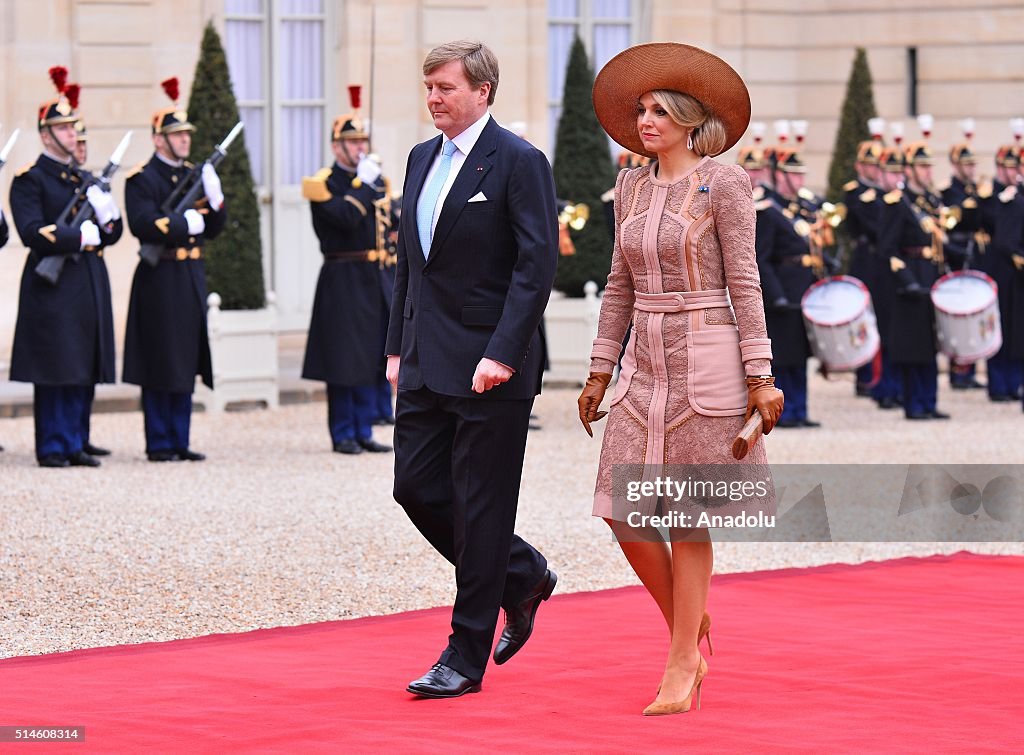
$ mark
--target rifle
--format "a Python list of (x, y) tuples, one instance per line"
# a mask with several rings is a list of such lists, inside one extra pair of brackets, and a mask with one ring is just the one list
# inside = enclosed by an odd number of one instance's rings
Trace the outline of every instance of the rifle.
[(0, 169), (6, 164), (9, 155), (20, 133), (20, 129), (16, 128), (1, 151), (0, 152)]
[[(164, 215), (181, 214), (194, 206), (204, 192), (201, 176), (203, 166), (208, 163), (215, 168), (223, 161), (231, 144), (244, 127), (244, 123), (239, 120), (220, 144), (216, 145), (211, 156), (204, 162), (195, 166), (161, 205), (161, 211)], [(139, 252), (140, 257), (151, 267), (157, 267), (164, 248), (163, 244), (144, 243)]]
[[(110, 157), (106, 166), (99, 175), (86, 171), (73, 170), (81, 179), (81, 183), (77, 186), (73, 195), (56, 220), (57, 226), (67, 226), (76, 229), (96, 215), (85, 194), (90, 186), (97, 185), (104, 191), (109, 192), (111, 179), (118, 169), (133, 133), (128, 131)], [(81, 251), (68, 254), (48, 255), (42, 258), (34, 270), (34, 273), (52, 285), (56, 285), (68, 259), (77, 263), (81, 256)]]

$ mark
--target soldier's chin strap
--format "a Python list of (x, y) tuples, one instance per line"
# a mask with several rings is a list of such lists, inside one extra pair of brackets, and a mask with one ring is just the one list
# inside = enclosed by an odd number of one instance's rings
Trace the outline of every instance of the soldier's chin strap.
[(74, 152), (68, 150), (56, 136), (52, 129), (52, 125), (46, 125), (46, 130), (49, 135), (58, 148), (66, 157), (70, 158), (71, 163), (77, 166), (78, 164), (74, 156)]
[(174, 159), (178, 161), (179, 163), (184, 161), (185, 157), (178, 155), (169, 141), (167, 133), (161, 133), (163, 140), (168, 151)]
[(341, 148), (350, 166), (354, 169), (359, 165), (358, 154), (355, 160), (349, 150), (349, 146), (346, 139), (340, 140)]

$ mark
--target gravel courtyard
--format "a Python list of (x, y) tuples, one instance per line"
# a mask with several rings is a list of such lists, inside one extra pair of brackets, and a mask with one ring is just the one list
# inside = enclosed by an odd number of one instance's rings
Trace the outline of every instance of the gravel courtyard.
[[(98, 414), (93, 420), (93, 441), (114, 450), (101, 469), (39, 469), (32, 455), (32, 418), (0, 420), (0, 532), (0, 657), (161, 640), (389, 613), (451, 603), (453, 589), (452, 569), (420, 537), (390, 496), (393, 455), (342, 456), (330, 452), (322, 402), (260, 411), (194, 416), (193, 447), (209, 454), (207, 463), (151, 464), (143, 459), (141, 413)], [(812, 415), (826, 424), (822, 429), (776, 431), (767, 441), (771, 463), (1019, 463), (1021, 454), (1015, 439), (1024, 425), (1020, 404), (989, 404), (982, 392), (950, 393), (943, 377), (940, 408), (954, 415), (950, 422), (907, 423), (899, 411), (879, 412), (869, 400), (853, 398), (849, 378), (811, 381)], [(636, 582), (603, 522), (590, 518), (590, 502), (600, 442), (588, 439), (576, 419), (576, 390), (548, 390), (535, 405), (544, 429), (530, 435), (517, 531), (543, 551), (559, 574), (558, 593), (608, 588)], [(1019, 543), (720, 543), (716, 548), (716, 573), (971, 550), (986, 553), (1024, 553)], [(376, 428), (377, 440), (390, 441), (391, 428)]]

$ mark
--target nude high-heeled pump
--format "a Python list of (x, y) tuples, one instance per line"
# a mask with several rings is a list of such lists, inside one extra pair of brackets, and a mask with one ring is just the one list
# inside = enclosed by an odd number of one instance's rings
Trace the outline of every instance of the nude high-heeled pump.
[(695, 697), (697, 709), (700, 710), (702, 685), (708, 669), (705, 659), (701, 656), (698, 668), (690, 692), (684, 700), (671, 702), (653, 702), (642, 711), (644, 716), (655, 716), (668, 715), (689, 712)]

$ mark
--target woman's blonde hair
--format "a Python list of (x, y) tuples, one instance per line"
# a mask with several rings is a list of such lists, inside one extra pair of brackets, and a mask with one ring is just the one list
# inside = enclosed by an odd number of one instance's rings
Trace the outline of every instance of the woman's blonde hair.
[(722, 152), (726, 144), (727, 137), (725, 127), (720, 118), (709, 112), (695, 97), (673, 90), (655, 90), (650, 93), (654, 99), (668, 114), (673, 121), (683, 127), (693, 129), (692, 138), (694, 151), (701, 156), (716, 155)]

